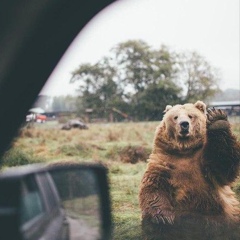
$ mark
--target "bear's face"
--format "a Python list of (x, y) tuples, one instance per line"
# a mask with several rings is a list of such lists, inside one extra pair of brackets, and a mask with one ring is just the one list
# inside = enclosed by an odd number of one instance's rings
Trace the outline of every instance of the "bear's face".
[(176, 105), (172, 107), (167, 106), (167, 109), (165, 114), (163, 120), (165, 123), (167, 132), (171, 138), (179, 139), (181, 141), (187, 140), (189, 138), (196, 137), (200, 132), (201, 136), (204, 132), (204, 129), (206, 129), (206, 116), (205, 112), (206, 108), (207, 107), (203, 108), (203, 111), (198, 108), (193, 104), (186, 104), (182, 105)]
[(156, 131), (155, 144), (156, 147), (164, 148), (168, 151), (174, 150), (179, 152), (194, 149), (204, 144), (206, 137), (206, 106), (203, 102), (199, 101), (194, 104), (187, 103), (189, 104), (170, 106), (168, 105), (165, 110), (165, 114), (159, 126)]

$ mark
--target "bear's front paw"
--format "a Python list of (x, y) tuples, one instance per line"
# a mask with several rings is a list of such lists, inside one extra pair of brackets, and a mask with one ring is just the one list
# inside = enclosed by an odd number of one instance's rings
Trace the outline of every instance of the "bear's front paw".
[(227, 118), (227, 114), (223, 111), (222, 110), (213, 108), (214, 109), (208, 109), (207, 114), (207, 128), (211, 130), (226, 129), (230, 128), (229, 127), (229, 123)]
[(152, 218), (152, 222), (154, 223), (161, 224), (159, 223), (167, 224), (171, 224), (171, 226), (174, 222), (175, 216), (172, 212), (165, 210), (166, 211), (162, 210), (158, 210), (157, 214)]

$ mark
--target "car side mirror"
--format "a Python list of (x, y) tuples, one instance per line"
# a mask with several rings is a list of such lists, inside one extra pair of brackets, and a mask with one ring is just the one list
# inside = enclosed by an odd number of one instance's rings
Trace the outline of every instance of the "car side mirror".
[(87, 240), (110, 239), (111, 233), (111, 217), (109, 192), (107, 178), (107, 169), (101, 165), (93, 164), (81, 164), (69, 163), (67, 164), (58, 163), (47, 165), (31, 165), (24, 167), (18, 167), (10, 169), (0, 174), (0, 239), (19, 239), (23, 240), (34, 239), (44, 239), (59, 240), (63, 239), (76, 240)]

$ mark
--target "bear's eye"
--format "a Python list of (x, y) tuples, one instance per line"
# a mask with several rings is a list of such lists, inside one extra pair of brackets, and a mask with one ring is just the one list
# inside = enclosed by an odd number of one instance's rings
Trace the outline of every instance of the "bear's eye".
[(188, 115), (188, 116), (191, 120), (193, 117), (192, 115)]
[(178, 116), (176, 116), (175, 115), (174, 120), (177, 120), (178, 118)]

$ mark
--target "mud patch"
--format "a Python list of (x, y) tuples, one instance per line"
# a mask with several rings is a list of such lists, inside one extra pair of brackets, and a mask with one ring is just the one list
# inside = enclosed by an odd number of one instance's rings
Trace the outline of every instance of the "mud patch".
[(150, 154), (151, 150), (141, 146), (127, 146), (123, 148), (122, 148), (119, 153), (120, 158), (121, 162), (127, 163), (131, 163), (134, 164), (138, 162), (143, 161), (145, 162), (148, 158), (149, 154)]

